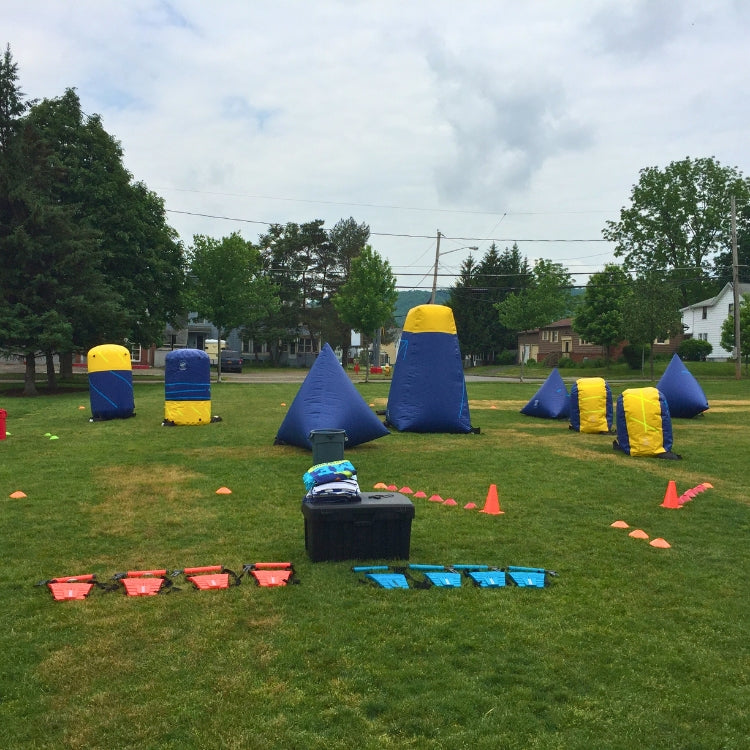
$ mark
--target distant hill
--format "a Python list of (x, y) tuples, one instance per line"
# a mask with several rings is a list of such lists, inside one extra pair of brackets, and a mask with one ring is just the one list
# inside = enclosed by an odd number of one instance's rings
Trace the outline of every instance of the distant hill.
[[(431, 295), (431, 291), (423, 290), (410, 290), (399, 292), (394, 315), (397, 327), (402, 328), (407, 314), (410, 309), (416, 306), (429, 303)], [(436, 292), (436, 304), (445, 304), (450, 296), (450, 291), (438, 289)]]

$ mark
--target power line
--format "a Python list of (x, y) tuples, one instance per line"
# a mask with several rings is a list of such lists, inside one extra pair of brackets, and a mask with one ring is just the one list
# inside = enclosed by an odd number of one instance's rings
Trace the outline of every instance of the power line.
[[(494, 237), (467, 237), (443, 235), (443, 239), (458, 241), (485, 242), (560, 243), (606, 243), (610, 241), (601, 238), (546, 238)], [(164, 210), (169, 213), (238, 222), (271, 226), (282, 222), (271, 222), (234, 217), (171, 209)], [(434, 235), (402, 233), (376, 232), (370, 231), (372, 236), (418, 239), (433, 239)]]

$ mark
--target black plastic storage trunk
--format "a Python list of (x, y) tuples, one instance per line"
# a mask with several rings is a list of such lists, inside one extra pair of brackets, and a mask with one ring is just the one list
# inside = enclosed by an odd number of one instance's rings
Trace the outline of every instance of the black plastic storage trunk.
[(392, 559), (405, 560), (409, 558), (411, 523), (415, 513), (413, 503), (405, 496), (398, 493), (386, 493), (360, 492), (361, 500), (352, 502), (303, 501), (302, 506), (304, 521), (306, 551), (313, 562), (355, 559)]

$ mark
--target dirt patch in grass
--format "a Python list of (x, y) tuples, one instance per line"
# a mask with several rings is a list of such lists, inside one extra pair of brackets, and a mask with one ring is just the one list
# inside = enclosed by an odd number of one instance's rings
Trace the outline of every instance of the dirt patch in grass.
[(198, 524), (207, 519), (214, 518), (214, 512), (197, 505), (202, 496), (198, 490), (189, 486), (191, 481), (201, 476), (174, 466), (152, 467), (148, 472), (139, 473), (131, 467), (113, 466), (97, 472), (99, 489), (104, 499), (92, 508), (92, 524), (94, 531), (116, 535), (130, 535), (137, 526), (142, 537), (159, 536), (159, 525), (172, 520), (177, 516), (183, 521)]

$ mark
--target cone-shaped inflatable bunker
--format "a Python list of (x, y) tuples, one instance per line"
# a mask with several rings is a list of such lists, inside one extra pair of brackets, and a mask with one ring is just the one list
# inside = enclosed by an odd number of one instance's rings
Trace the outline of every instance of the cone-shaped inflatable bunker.
[(167, 353), (165, 359), (165, 424), (174, 425), (199, 425), (211, 423), (210, 357), (206, 352), (196, 349), (179, 349)]
[(92, 420), (96, 421), (131, 417), (134, 413), (134, 401), (131, 356), (127, 348), (114, 344), (105, 344), (94, 347), (88, 351), (87, 362)]
[(684, 418), (691, 418), (707, 410), (709, 406), (705, 395), (701, 387), (676, 353), (672, 359), (656, 386), (666, 399), (671, 417)]
[(570, 401), (570, 429), (583, 433), (608, 433), (612, 430), (613, 412), (611, 389), (604, 379), (597, 377), (589, 378), (579, 378), (571, 388)]
[(568, 418), (570, 413), (570, 398), (566, 387), (558, 368), (554, 368), (548, 377), (530, 401), (521, 409), (521, 413), (528, 416), (551, 419)]
[(632, 456), (645, 456), (671, 458), (679, 458), (676, 454), (671, 453), (673, 436), (669, 408), (663, 395), (656, 387), (626, 388), (618, 398), (616, 419), (617, 439), (613, 446)]
[(312, 449), (310, 434), (312, 430), (342, 429), (346, 432), (348, 448), (390, 434), (387, 429), (364, 400), (341, 366), (329, 344), (326, 343), (299, 389), (279, 429), (275, 440), (275, 444), (289, 444)]
[(389, 394), (385, 423), (401, 431), (426, 432), (467, 433), (472, 431), (466, 387), (454, 317), (451, 308), (442, 305), (426, 304), (412, 308), (407, 315), (402, 333)]

